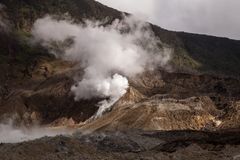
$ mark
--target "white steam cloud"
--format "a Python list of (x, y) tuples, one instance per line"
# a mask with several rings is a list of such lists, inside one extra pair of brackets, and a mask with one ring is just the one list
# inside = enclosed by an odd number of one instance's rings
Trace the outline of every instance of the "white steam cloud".
[(0, 124), (0, 143), (15, 143), (32, 140), (43, 137), (47, 136), (49, 137), (53, 137), (59, 135), (67, 135), (72, 134), (72, 131), (65, 129), (58, 129), (44, 128), (36, 127), (28, 128), (21, 126), (23, 127), (18, 127), (14, 125), (13, 120), (14, 119), (8, 119), (1, 123)]
[(147, 24), (132, 17), (126, 17), (122, 20), (116, 20), (110, 25), (104, 26), (99, 22), (86, 21), (85, 24), (77, 24), (67, 20), (57, 20), (49, 16), (43, 18), (36, 21), (32, 30), (32, 33), (35, 39), (50, 50), (54, 54), (59, 57), (72, 61), (78, 62), (81, 67), (84, 68), (84, 75), (71, 89), (75, 96), (75, 100), (98, 98), (106, 98), (98, 104), (100, 107), (97, 116), (101, 116), (104, 111), (110, 107), (121, 97), (125, 94), (127, 89), (129, 86), (127, 78), (143, 72), (146, 69), (152, 69), (157, 66), (165, 66), (170, 58), (170, 53), (165, 49), (161, 48), (162, 44), (160, 40), (156, 38), (150, 28)]

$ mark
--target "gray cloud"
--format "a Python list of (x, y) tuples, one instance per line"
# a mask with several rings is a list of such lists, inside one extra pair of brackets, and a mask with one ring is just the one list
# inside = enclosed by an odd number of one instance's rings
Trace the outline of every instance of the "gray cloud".
[(126, 0), (98, 0), (98, 1), (115, 8), (139, 15), (147, 20), (160, 26), (167, 29), (179, 31), (183, 31), (197, 33), (207, 34), (231, 38), (236, 39), (240, 39), (240, 21), (239, 17), (240, 13), (240, 1), (234, 0), (130, 0), (132, 1)]

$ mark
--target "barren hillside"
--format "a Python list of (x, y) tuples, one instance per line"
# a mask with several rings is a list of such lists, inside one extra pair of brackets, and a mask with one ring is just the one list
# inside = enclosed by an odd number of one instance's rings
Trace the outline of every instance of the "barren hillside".
[(82, 77), (85, 70), (78, 66), (76, 62), (61, 59), (50, 53), (49, 49), (39, 44), (32, 44), (32, 38), (31, 30), (36, 20), (47, 15), (52, 15), (58, 19), (71, 18), (74, 23), (85, 23), (85, 19), (104, 21), (103, 27), (111, 25), (115, 19), (122, 19), (122, 13), (92, 0), (0, 0), (0, 3), (5, 6), (0, 9), (0, 18), (7, 24), (7, 28), (0, 28), (0, 92), (0, 117), (1, 123), (5, 123), (7, 119), (11, 119), (14, 127), (18, 128), (22, 126), (28, 129), (34, 126), (46, 127), (58, 130), (64, 127), (78, 131), (74, 135), (53, 137), (15, 144), (0, 144), (0, 159), (24, 159), (28, 160), (37, 159), (110, 159), (177, 159), (178, 156), (182, 159), (231, 159), (239, 155), (240, 99), (240, 41), (204, 35), (169, 31), (154, 25), (149, 24), (154, 34), (162, 41), (160, 48), (166, 46), (172, 49), (171, 58), (166, 68), (156, 68), (128, 78), (129, 86), (126, 93), (109, 109), (100, 117), (94, 117), (99, 108), (98, 102), (103, 98), (82, 99), (76, 102), (71, 88), (76, 82), (76, 77)]

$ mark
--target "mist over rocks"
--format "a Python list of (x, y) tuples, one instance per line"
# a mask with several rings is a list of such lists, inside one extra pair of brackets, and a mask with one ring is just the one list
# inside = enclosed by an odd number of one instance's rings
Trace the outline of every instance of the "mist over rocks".
[(0, 2), (0, 32), (5, 32), (9, 31), (9, 28), (7, 27), (10, 27), (9, 23), (6, 17), (5, 10), (6, 7), (2, 4)]
[(141, 21), (132, 16), (123, 18), (123, 20), (115, 20), (111, 25), (103, 26), (103, 22), (86, 20), (84, 24), (77, 24), (69, 20), (58, 20), (48, 15), (36, 21), (33, 26), (32, 33), (35, 41), (40, 43), (56, 56), (67, 60), (77, 62), (80, 67), (84, 69), (84, 74), (82, 79), (77, 79), (76, 85), (72, 86), (71, 90), (75, 96), (75, 100), (97, 98), (108, 98), (99, 103), (100, 107), (101, 113), (113, 104), (121, 97), (125, 94), (128, 87), (128, 81), (126, 77), (132, 77), (146, 70), (151, 70), (157, 67), (162, 67), (166, 66), (171, 57), (170, 50), (164, 48), (162, 42), (154, 34), (147, 23)]
[(58, 135), (70, 135), (74, 132), (72, 130), (64, 128), (55, 129), (53, 128), (41, 127), (37, 125), (29, 127), (22, 125), (18, 126), (14, 124), (14, 118), (16, 117), (13, 117), (6, 119), (0, 123), (0, 143), (17, 143), (21, 142), (28, 141), (40, 138), (47, 136), (48, 137), (54, 137)]

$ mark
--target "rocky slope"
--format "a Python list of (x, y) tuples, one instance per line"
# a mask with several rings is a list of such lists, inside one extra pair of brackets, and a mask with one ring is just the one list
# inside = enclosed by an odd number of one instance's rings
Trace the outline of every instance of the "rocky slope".
[[(121, 122), (121, 117), (116, 116), (120, 114), (123, 119), (146, 112), (148, 113), (143, 118), (146, 124), (142, 124), (126, 125), (125, 128), (128, 127), (150, 129), (201, 129), (210, 124), (213, 125), (235, 127), (237, 123), (233, 124), (232, 121), (238, 121), (238, 116), (233, 115), (238, 107), (239, 95), (240, 91), (238, 75), (239, 75), (239, 52), (240, 43), (237, 41), (221, 38), (168, 31), (153, 25), (151, 26), (154, 32), (166, 45), (174, 48), (173, 57), (170, 63), (173, 72), (169, 73), (164, 71), (147, 72), (134, 78), (129, 77), (131, 82), (131, 87), (129, 91), (113, 108), (113, 112), (110, 113), (110, 117), (119, 117), (115, 120), (120, 124), (126, 122)], [(10, 31), (2, 31), (0, 40), (5, 43), (1, 43), (1, 72), (5, 74), (0, 75), (1, 85), (1, 110), (0, 114), (5, 117), (13, 113), (17, 113), (19, 119), (29, 124), (37, 122), (43, 124), (59, 125), (62, 123), (68, 123), (73, 124), (83, 122), (93, 116), (97, 109), (96, 104), (97, 100), (75, 102), (70, 92), (70, 87), (74, 82), (72, 77), (76, 76), (77, 72), (81, 74), (81, 71), (77, 71), (73, 64), (59, 60), (48, 54), (48, 51), (40, 46), (32, 46), (29, 42), (30, 37), (29, 32), (35, 20), (47, 14), (60, 15), (67, 13), (76, 21), (81, 22), (86, 18), (102, 20), (108, 17), (107, 23), (111, 23), (112, 19), (121, 18), (121, 12), (107, 7), (91, 0), (71, 0), (67, 2), (55, 1), (22, 0), (18, 1), (13, 0), (9, 1), (2, 0), (1, 3), (6, 7), (2, 7), (1, 14), (2, 19), (7, 20), (10, 27)], [(233, 77), (221, 76), (225, 73)], [(125, 109), (127, 115), (121, 114)], [(139, 117), (133, 116), (134, 121)], [(166, 127), (159, 127), (159, 124), (164, 125)], [(188, 122), (182, 122), (187, 118)], [(217, 76), (211, 76), (212, 73)], [(223, 120), (228, 122), (220, 122)]]
[[(23, 122), (28, 125), (36, 123), (53, 126), (70, 125), (77, 125), (82, 126), (82, 129), (95, 130), (103, 129), (118, 130), (136, 129), (153, 130), (183, 130), (187, 129), (200, 130), (214, 130), (222, 128), (239, 128), (239, 111), (238, 113), (239, 101), (240, 83), (238, 79), (230, 78), (218, 77), (207, 75), (195, 75), (179, 73), (168, 73), (164, 71), (156, 71), (153, 73), (149, 72), (134, 78), (130, 78), (131, 82), (131, 86), (126, 94), (102, 117), (98, 119), (90, 119), (96, 112), (98, 108), (96, 104), (100, 99), (80, 101), (76, 102), (70, 90), (75, 81), (70, 77), (74, 77), (76, 70), (67, 62), (59, 62), (57, 59), (54, 65), (61, 65), (62, 69), (59, 67), (52, 68), (49, 62), (44, 62), (38, 65), (36, 71), (31, 74), (32, 78), (25, 78), (18, 81), (15, 80), (11, 83), (16, 87), (13, 89), (7, 86), (2, 88), (1, 109), (1, 115), (5, 117), (14, 113), (17, 117), (17, 121)], [(48, 72), (45, 71), (43, 66), (48, 66)], [(83, 127), (81, 122), (85, 122)]]
[(239, 80), (228, 78), (221, 78), (208, 75), (195, 75), (175, 73), (168, 73), (161, 71), (157, 72), (147, 73), (136, 78), (132, 82), (132, 88), (130, 88), (127, 94), (115, 104), (112, 110), (103, 117), (91, 122), (83, 127), (89, 129), (107, 129), (126, 130), (130, 128), (149, 130), (182, 130), (186, 129), (201, 130), (208, 130), (224, 128), (229, 124), (226, 128), (238, 128), (239, 121), (237, 117), (239, 117), (238, 112), (234, 112), (238, 106), (239, 96)]
[(0, 145), (0, 159), (17, 160), (33, 160), (31, 159), (40, 160), (44, 159), (53, 160), (61, 159), (76, 160), (82, 159), (101, 160), (103, 159), (108, 160), (124, 160), (122, 159), (131, 160), (160, 160), (164, 159), (169, 160), (177, 160), (181, 159), (188, 160), (194, 159), (199, 160), (207, 160), (211, 159), (220, 160), (238, 160), (240, 156), (239, 153), (239, 144), (240, 140), (237, 131), (225, 132), (216, 132), (212, 133), (206, 132), (179, 131), (163, 132), (153, 132), (131, 131), (126, 132), (104, 132), (85, 135), (78, 133), (70, 137), (59, 136), (54, 138), (47, 138), (47, 137), (34, 141), (16, 144), (4, 144)]
[(239, 153), (240, 95), (240, 81), (239, 76), (240, 72), (240, 42), (224, 38), (168, 31), (157, 26), (151, 25), (154, 32), (166, 46), (173, 48), (173, 57), (170, 63), (171, 69), (167, 71), (160, 68), (154, 71), (148, 71), (135, 77), (129, 77), (130, 85), (128, 92), (101, 117), (97, 119), (92, 118), (98, 109), (97, 104), (101, 99), (75, 101), (70, 89), (74, 82), (74, 76), (81, 76), (82, 72), (75, 64), (54, 58), (44, 47), (28, 44), (31, 37), (29, 32), (35, 20), (47, 14), (71, 16), (77, 22), (83, 22), (84, 18), (96, 19), (100, 20), (108, 18), (105, 25), (110, 24), (115, 18), (121, 18), (121, 12), (110, 8), (91, 0), (70, 0), (66, 1), (56, 0), (1, 0), (0, 3), (5, 5), (0, 13), (0, 17), (9, 23), (9, 30), (0, 30), (0, 77), (0, 119), (12, 118), (16, 126), (23, 125), (29, 127), (36, 125), (51, 127), (67, 126), (80, 131), (74, 135), (66, 137), (60, 136), (16, 144), (0, 144), (0, 159), (69, 159), (229, 159), (238, 158)]

